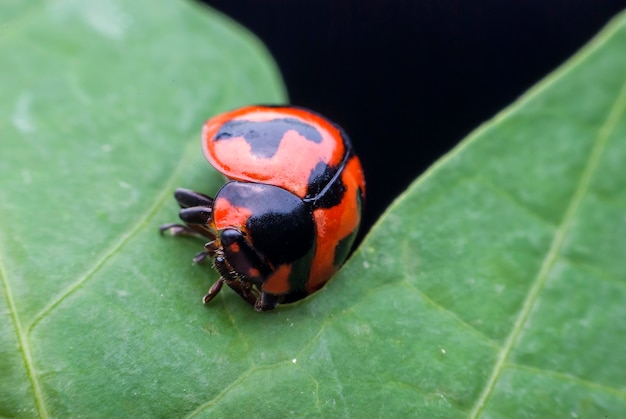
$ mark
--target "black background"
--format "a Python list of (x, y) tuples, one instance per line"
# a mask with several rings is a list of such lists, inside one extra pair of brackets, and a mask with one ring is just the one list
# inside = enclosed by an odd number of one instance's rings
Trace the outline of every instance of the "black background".
[(391, 202), (411, 181), (476, 127), (493, 116), (573, 54), (607, 23), (610, 18), (626, 7), (626, 1), (595, 0), (496, 0), (486, 1), (464, 0), (372, 0), (202, 0), (207, 4), (232, 17), (257, 35), (267, 46), (280, 67), (292, 103), (313, 109), (342, 125), (349, 134), (364, 165), (367, 179), (367, 203), (363, 230), (367, 230)]

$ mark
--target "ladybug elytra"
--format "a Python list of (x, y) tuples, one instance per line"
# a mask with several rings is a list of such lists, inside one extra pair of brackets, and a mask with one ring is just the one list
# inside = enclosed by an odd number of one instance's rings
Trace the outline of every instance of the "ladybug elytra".
[(213, 198), (187, 189), (176, 189), (174, 196), (181, 208), (179, 215), (184, 224), (166, 224), (159, 229), (176, 235), (185, 234), (205, 237), (210, 240), (195, 258), (196, 263), (210, 257), (220, 276), (203, 298), (204, 303), (211, 301), (225, 284), (259, 311), (273, 310), (278, 304), (287, 304), (300, 300), (321, 288), (339, 268), (346, 259), (359, 227), (365, 191), (365, 183), (360, 161), (354, 153), (349, 139), (342, 129), (318, 114), (302, 108), (287, 106), (249, 106), (213, 117), (205, 123), (202, 136), (203, 151), (208, 161), (228, 179)]

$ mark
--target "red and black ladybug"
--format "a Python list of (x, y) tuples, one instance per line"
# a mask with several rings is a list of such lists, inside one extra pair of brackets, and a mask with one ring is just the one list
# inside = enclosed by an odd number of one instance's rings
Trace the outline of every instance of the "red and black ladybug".
[(181, 208), (179, 215), (184, 224), (167, 224), (159, 229), (176, 234), (200, 235), (211, 239), (194, 259), (197, 263), (210, 256), (221, 276), (204, 297), (203, 303), (211, 301), (225, 283), (258, 311), (273, 310), (277, 305), (295, 302), (320, 289), (340, 267), (346, 258), (358, 230), (365, 191), (365, 182), (360, 162), (347, 135), (340, 127), (316, 113), (302, 108), (287, 106), (249, 106), (213, 117), (205, 123), (202, 138), (203, 150), (207, 160), (228, 179), (213, 198), (203, 194), (184, 189), (176, 190), (174, 196)]

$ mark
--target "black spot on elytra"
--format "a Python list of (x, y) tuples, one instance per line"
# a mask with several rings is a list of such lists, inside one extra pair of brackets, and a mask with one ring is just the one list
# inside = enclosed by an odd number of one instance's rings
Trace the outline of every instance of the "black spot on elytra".
[(352, 145), (349, 137), (340, 126), (333, 124), (340, 132), (342, 141), (346, 150), (342, 162), (337, 166), (329, 166), (320, 161), (311, 172), (309, 177), (307, 193), (304, 200), (312, 203), (314, 208), (332, 208), (340, 203), (346, 191), (346, 187), (341, 178), (340, 173), (345, 167), (352, 155)]
[(263, 121), (259, 122), (255, 121), (237, 120), (227, 122), (220, 129), (215, 138), (216, 141), (225, 140), (232, 138), (243, 137), (250, 145), (252, 154), (261, 158), (270, 158), (275, 155), (286, 132), (290, 130), (295, 130), (302, 136), (308, 140), (317, 143), (322, 143), (322, 137), (320, 133), (316, 128), (297, 119), (291, 118), (280, 118), (269, 121)]
[(350, 251), (355, 238), (358, 232), (358, 228), (353, 231), (347, 236), (340, 240), (337, 244), (335, 248), (334, 258), (333, 263), (336, 267), (340, 267), (346, 259)]
[(338, 171), (343, 168), (343, 165), (339, 166), (329, 166), (323, 162), (319, 162), (311, 172), (308, 183), (307, 195), (304, 199), (313, 202), (314, 208), (331, 208), (339, 204), (343, 198), (346, 188), (339, 175), (336, 177)]

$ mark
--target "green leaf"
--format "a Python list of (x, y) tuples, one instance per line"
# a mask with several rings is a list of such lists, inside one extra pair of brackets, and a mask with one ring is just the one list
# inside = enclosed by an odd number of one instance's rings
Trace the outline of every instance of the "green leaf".
[(272, 60), (254, 38), (212, 11), (177, 2), (57, 0), (53, 2), (4, 2), (0, 8), (0, 54), (3, 58), (0, 133), (0, 391), (0, 415), (24, 417), (179, 417), (302, 417), (619, 417), (626, 408), (626, 281), (626, 164), (626, 16), (622, 15), (586, 49), (515, 104), (481, 128), (423, 176), (391, 206), (335, 280), (309, 300), (262, 315), (226, 291), (206, 307), (199, 300), (217, 275), (208, 267), (189, 263), (203, 242), (158, 236), (157, 225), (176, 220), (177, 208), (170, 194), (177, 185), (213, 194), (221, 182), (201, 155), (198, 137), (203, 120), (214, 113), (248, 103), (286, 100)]

